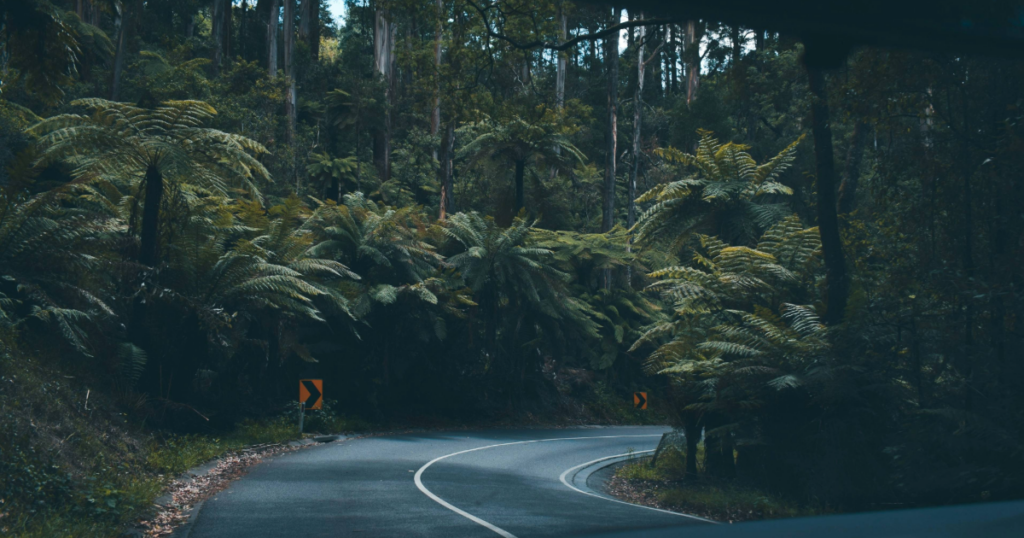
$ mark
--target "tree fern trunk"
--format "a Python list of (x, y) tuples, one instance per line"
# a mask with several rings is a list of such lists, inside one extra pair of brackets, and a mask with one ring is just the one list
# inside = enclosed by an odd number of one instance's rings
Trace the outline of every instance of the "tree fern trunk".
[(701, 429), (699, 421), (697, 417), (694, 413), (688, 413), (684, 425), (684, 431), (686, 446), (686, 450), (685, 467), (686, 477), (691, 479), (697, 477), (697, 455)]

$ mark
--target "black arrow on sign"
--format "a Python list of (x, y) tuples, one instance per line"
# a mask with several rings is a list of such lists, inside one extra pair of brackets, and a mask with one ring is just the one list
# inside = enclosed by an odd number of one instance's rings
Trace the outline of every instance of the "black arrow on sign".
[(636, 397), (638, 400), (636, 403), (635, 408), (643, 408), (645, 407), (647, 402), (646, 399), (642, 393), (635, 393)]
[(312, 380), (301, 380), (302, 384), (310, 394), (310, 395), (304, 403), (306, 404), (306, 408), (309, 408), (313, 405), (321, 398), (322, 394), (317, 388), (315, 384)]

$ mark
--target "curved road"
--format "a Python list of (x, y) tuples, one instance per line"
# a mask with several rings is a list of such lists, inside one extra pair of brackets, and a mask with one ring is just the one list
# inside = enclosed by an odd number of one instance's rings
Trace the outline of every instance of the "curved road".
[(654, 449), (665, 427), (609, 427), (550, 430), (520, 430), (413, 434), (357, 439), (314, 447), (271, 459), (204, 504), (188, 538), (393, 536), (470, 537), (517, 537), (583, 535), (614, 531), (661, 528), (688, 525), (708, 525), (706, 520), (627, 504), (597, 496), (576, 480), (599, 460), (627, 453)]

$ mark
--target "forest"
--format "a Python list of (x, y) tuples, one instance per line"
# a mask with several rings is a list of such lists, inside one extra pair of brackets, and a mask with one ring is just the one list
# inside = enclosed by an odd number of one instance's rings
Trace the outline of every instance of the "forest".
[[(1024, 63), (994, 56), (867, 47), (856, 49), (834, 70), (811, 66), (800, 36), (705, 19), (682, 19), (632, 8), (563, 0), (346, 0), (342, 17), (324, 0), (0, 0), (0, 394), (1, 499), (44, 499), (50, 490), (14, 478), (21, 446), (43, 458), (64, 435), (38, 434), (29, 409), (14, 403), (20, 364), (39, 364), (88, 379), (132, 425), (160, 432), (211, 432), (294, 408), (296, 379), (322, 377), (329, 404), (340, 414), (369, 421), (412, 423), (434, 416), (464, 422), (565, 416), (584, 421), (667, 421), (687, 434), (686, 474), (737, 479), (838, 510), (1024, 498)], [(657, 417), (633, 413), (631, 394), (647, 390)]]

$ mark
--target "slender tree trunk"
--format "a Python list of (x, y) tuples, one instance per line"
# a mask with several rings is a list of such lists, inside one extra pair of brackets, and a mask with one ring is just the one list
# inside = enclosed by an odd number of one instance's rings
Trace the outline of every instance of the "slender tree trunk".
[(685, 39), (687, 62), (686, 61), (687, 79), (687, 106), (690, 106), (694, 99), (696, 99), (700, 81), (700, 65), (701, 61), (699, 47), (702, 34), (698, 34), (699, 25), (697, 20), (689, 20), (687, 26)]
[[(556, 84), (555, 99), (556, 109), (560, 112), (564, 109), (566, 75), (568, 56), (568, 51), (557, 51), (556, 70)], [(567, 17), (561, 4), (559, 10), (559, 43), (564, 43), (567, 38)], [(557, 166), (552, 166), (550, 170), (550, 176), (552, 180), (556, 177), (558, 170)], [(557, 145), (554, 149), (555, 155), (561, 156), (561, 147)]]
[(247, 58), (247, 49), (246, 44), (249, 38), (248, 33), (248, 20), (249, 16), (248, 11), (248, 0), (243, 0), (241, 5), (239, 37), (239, 55), (243, 58)]
[(847, 153), (844, 178), (839, 188), (838, 205), (838, 213), (847, 214), (854, 210), (856, 203), (856, 195), (860, 173), (860, 167), (864, 151), (866, 136), (870, 126), (864, 122), (858, 121), (855, 125), (850, 146)]
[(825, 77), (818, 67), (808, 66), (807, 69), (812, 97), (812, 129), (814, 140), (816, 167), (818, 224), (826, 270), (826, 289), (827, 303), (824, 321), (830, 325), (839, 324), (843, 319), (848, 295), (849, 285), (845, 259), (839, 231), (836, 202), (835, 170)]
[[(435, 138), (439, 132), (440, 124), (440, 99), (441, 95), (440, 82), (441, 50), (443, 31), (444, 9), (444, 0), (436, 0), (437, 17), (436, 18), (434, 41), (434, 64), (435, 70), (434, 77), (435, 81), (434, 88), (434, 105), (431, 112), (430, 127), (430, 135)], [(438, 157), (438, 151), (436, 147), (432, 150), (435, 161)], [(443, 207), (440, 214), (444, 214)]]
[[(632, 229), (636, 221), (636, 185), (640, 162), (642, 121), (642, 97), (644, 82), (645, 61), (644, 56), (644, 47), (645, 27), (641, 26), (638, 30), (636, 43), (637, 49), (637, 80), (634, 98), (633, 136), (632, 153), (633, 160), (627, 190), (627, 229)], [(627, 266), (627, 285), (632, 286), (632, 266)], [(627, 246), (627, 251), (631, 251), (633, 238), (631, 234)], [(637, 16), (642, 19), (644, 15), (641, 11)]]
[(231, 60), (232, 50), (231, 44), (232, 42), (232, 30), (233, 4), (232, 0), (225, 0), (225, 5), (224, 14), (222, 20), (223, 60), (223, 65), (229, 65)]
[(130, 15), (130, 11), (125, 2), (118, 1), (114, 3), (115, 11), (116, 50), (114, 63), (111, 96), (111, 101), (118, 101), (120, 97), (121, 79), (126, 51), (128, 30)]
[[(641, 145), (642, 115), (642, 95), (644, 84), (644, 75), (645, 67), (643, 42), (645, 35), (645, 28), (641, 26), (638, 30), (637, 49), (637, 82), (634, 97), (633, 140), (632, 149), (633, 165), (630, 172), (627, 201), (627, 228), (632, 228), (636, 220), (635, 201), (636, 195), (636, 182), (639, 168)], [(642, 19), (644, 15), (641, 11), (637, 16)]]
[(278, 27), (280, 16), (280, 0), (271, 0), (268, 14), (267, 25), (267, 35), (268, 73), (270, 77), (276, 77), (278, 69), (278, 45), (277, 41)]
[(145, 177), (145, 195), (142, 218), (142, 225), (138, 261), (142, 266), (153, 267), (157, 264), (158, 256), (159, 215), (163, 191), (163, 177), (157, 168), (151, 166), (147, 169)]
[(439, 220), (445, 220), (448, 213), (452, 212), (454, 207), (453, 178), (453, 166), (454, 142), (455, 138), (454, 131), (454, 122), (450, 121), (445, 130), (445, 135), (442, 144), (440, 175), (441, 194)]
[(296, 89), (294, 67), (294, 55), (295, 33), (294, 29), (295, 9), (295, 0), (284, 0), (284, 19), (283, 32), (284, 62), (285, 72), (289, 85), (286, 96), (285, 111), (287, 118), (287, 142), (290, 146), (294, 142), (296, 123)]
[(515, 213), (517, 214), (525, 207), (524, 192), (525, 159), (517, 159), (515, 162), (515, 202), (516, 200)]
[(212, 13), (211, 28), (211, 39), (213, 43), (212, 60), (212, 67), (215, 75), (219, 74), (223, 57), (223, 47), (224, 41), (223, 37), (224, 21), (224, 12), (229, 0), (213, 0), (211, 8)]
[[(616, 177), (617, 139), (618, 78), (619, 48), (619, 32), (615, 32), (605, 40), (605, 58), (608, 70), (607, 77), (607, 110), (606, 153), (606, 168), (605, 175), (601, 232), (609, 232), (614, 225), (615, 185)], [(603, 274), (603, 285), (606, 290), (610, 290), (612, 283), (612, 274), (610, 269), (604, 269)], [(614, 24), (618, 22), (620, 10), (616, 6), (613, 10), (609, 24)]]
[[(560, 110), (564, 107), (565, 93), (566, 75), (568, 56), (568, 51), (559, 51), (557, 55), (556, 80), (556, 108)], [(560, 6), (559, 17), (559, 43), (564, 43), (567, 38), (567, 17), (563, 9)]]
[[(618, 72), (618, 57), (619, 35), (617, 31), (607, 38), (605, 42), (605, 56), (607, 71), (607, 93), (606, 168), (604, 186), (604, 199), (602, 217), (602, 232), (608, 232), (614, 225), (614, 214), (617, 144)], [(613, 10), (613, 14), (610, 24), (615, 24), (615, 16), (618, 12), (617, 8)]]
[(76, 5), (76, 13), (79, 18), (79, 19), (84, 20), (84, 0), (77, 0)]
[(388, 13), (378, 8), (375, 15), (374, 50), (375, 69), (383, 77), (386, 84), (385, 99), (385, 119), (383, 127), (375, 133), (374, 155), (381, 181), (387, 181), (390, 177), (390, 150), (392, 119), (392, 112), (395, 89), (394, 73), (395, 69), (394, 49), (396, 26), (390, 22)]

